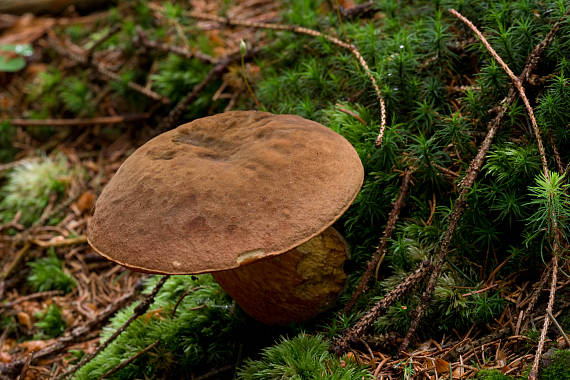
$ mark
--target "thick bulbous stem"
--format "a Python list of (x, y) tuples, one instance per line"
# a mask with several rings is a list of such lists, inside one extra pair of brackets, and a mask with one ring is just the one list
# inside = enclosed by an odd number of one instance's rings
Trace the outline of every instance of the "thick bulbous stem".
[(346, 276), (342, 267), (348, 256), (348, 244), (337, 231), (331, 227), (305, 243), (283, 254), (261, 260), (236, 269), (211, 273), (215, 279), (240, 306), (247, 313), (255, 319), (266, 324), (279, 325), (309, 320), (334, 305), (339, 294), (342, 290)]

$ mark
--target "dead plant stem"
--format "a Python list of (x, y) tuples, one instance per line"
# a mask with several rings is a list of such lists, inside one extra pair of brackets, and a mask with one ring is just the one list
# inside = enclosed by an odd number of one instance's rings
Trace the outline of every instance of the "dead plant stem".
[(386, 250), (388, 241), (391, 237), (401, 210), (404, 205), (405, 201), (407, 195), (412, 174), (414, 170), (410, 169), (405, 171), (396, 201), (394, 202), (387, 221), (383, 235), (377, 248), (368, 263), (366, 269), (351, 298), (345, 307), (344, 311), (346, 315), (351, 311), (358, 299), (362, 294), (368, 290), (369, 283)]

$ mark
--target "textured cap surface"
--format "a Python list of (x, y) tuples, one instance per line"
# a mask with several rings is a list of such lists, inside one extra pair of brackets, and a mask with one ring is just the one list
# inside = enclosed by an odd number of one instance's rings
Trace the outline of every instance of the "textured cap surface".
[(89, 243), (100, 254), (131, 269), (154, 273), (177, 274), (202, 273), (236, 268), (261, 258), (283, 253), (307, 241), (327, 228), (347, 209), (357, 195), (363, 180), (363, 168), (356, 151), (344, 138), (321, 124), (292, 115), (276, 115), (255, 111), (235, 111), (199, 119), (157, 136), (136, 150), (122, 165), (100, 195), (88, 232)]

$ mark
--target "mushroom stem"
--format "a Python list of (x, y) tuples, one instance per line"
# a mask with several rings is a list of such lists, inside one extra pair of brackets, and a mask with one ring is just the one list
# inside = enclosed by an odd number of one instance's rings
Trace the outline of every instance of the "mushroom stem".
[(346, 276), (342, 267), (348, 255), (348, 247), (346, 242), (334, 228), (331, 227), (299, 246), (283, 254), (270, 257), (235, 269), (211, 273), (215, 279), (234, 300), (240, 305), (243, 310), (255, 319), (266, 324), (281, 325), (309, 320), (333, 305), (342, 289)]

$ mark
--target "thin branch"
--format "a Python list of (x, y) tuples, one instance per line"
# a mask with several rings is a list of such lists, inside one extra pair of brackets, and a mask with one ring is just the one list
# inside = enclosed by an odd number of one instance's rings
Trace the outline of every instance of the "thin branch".
[(424, 279), (434, 267), (429, 261), (425, 261), (419, 267), (379, 301), (352, 327), (343, 332), (343, 334), (333, 342), (332, 349), (337, 354), (342, 354), (348, 350), (351, 343), (356, 342), (389, 307), (397, 300), (413, 289), (416, 285)]
[(547, 313), (548, 315), (563, 337), (566, 343), (566, 346), (570, 348), (570, 340), (569, 338), (562, 327), (558, 322), (554, 316), (551, 310), (547, 310)]
[(160, 342), (160, 340), (156, 340), (156, 341), (146, 347), (145, 348), (126, 360), (122, 362), (118, 365), (111, 369), (101, 376), (100, 376), (98, 380), (101, 380), (109, 377), (125, 367), (143, 355), (157, 346)]
[(349, 50), (357, 60), (370, 80), (375, 91), (380, 108), (381, 118), (381, 125), (379, 134), (375, 142), (376, 147), (381, 146), (382, 140), (386, 126), (386, 111), (385, 102), (373, 73), (355, 45), (343, 41), (337, 38), (312, 29), (298, 26), (288, 25), (273, 23), (262, 23), (243, 20), (237, 20), (195, 12), (188, 12), (187, 15), (193, 18), (201, 20), (213, 21), (225, 25), (277, 30), (287, 31), (322, 38), (338, 46)]
[(534, 288), (528, 300), (527, 306), (525, 311), (521, 315), (516, 325), (515, 334), (519, 334), (521, 324), (530, 316), (540, 296), (547, 281), (550, 277), (551, 270), (552, 264), (552, 259), (543, 272), (539, 281), (533, 285)]
[[(525, 105), (530, 119), (537, 143), (542, 163), (542, 169), (545, 177), (548, 181), (550, 178), (545, 150), (538, 125), (535, 116), (520, 79), (516, 77), (505, 63), (501, 59), (486, 40), (479, 30), (467, 19), (454, 9), (449, 9), (451, 13), (467, 25), (478, 37), (484, 45), (508, 74), (519, 93), (519, 95)], [(558, 255), (560, 252), (560, 245), (562, 233), (554, 217), (550, 219), (554, 221), (552, 225), (553, 233), (553, 251), (551, 281), (550, 293), (546, 311), (552, 313), (552, 308), (555, 300), (558, 265)], [(533, 380), (537, 378), (538, 374), (538, 368), (542, 354), (550, 321), (550, 318), (544, 318), (544, 322), (532, 367), (528, 378)]]
[(15, 258), (11, 261), (9, 265), (4, 272), (0, 273), (0, 281), (5, 279), (9, 277), (23, 259), (24, 259), (28, 252), (31, 245), (28, 241), (17, 253)]
[(169, 277), (168, 275), (163, 275), (152, 291), (140, 304), (136, 306), (131, 317), (120, 327), (103, 343), (92, 353), (85, 357), (78, 363), (64, 373), (57, 377), (57, 380), (66, 379), (90, 361), (112, 343), (121, 333), (125, 331), (132, 322), (145, 313), (151, 305), (157, 293), (162, 287)]
[[(232, 54), (222, 59), (214, 66), (203, 80), (193, 88), (191, 92), (186, 95), (170, 112), (168, 116), (164, 119), (158, 127), (159, 131), (165, 131), (171, 129), (179, 120), (186, 109), (199, 95), (210, 82), (221, 76), (226, 69), (228, 65), (241, 59), (240, 53)], [(250, 49), (246, 54), (246, 58), (250, 58), (258, 52), (258, 49)]]
[[(94, 60), (88, 61), (85, 56), (76, 54), (67, 50), (56, 38), (52, 36), (49, 39), (50, 44), (53, 49), (60, 54), (67, 57), (72, 60), (81, 64), (86, 64), (88, 63), (102, 75), (109, 79), (118, 81), (121, 79), (120, 75), (108, 69), (99, 63), (92, 61)], [(126, 84), (131, 89), (140, 93), (152, 99), (159, 101), (164, 104), (171, 103), (170, 99), (131, 81)]]
[(23, 302), (44, 297), (49, 298), (63, 294), (63, 291), (59, 290), (52, 290), (48, 291), (40, 292), (24, 296), (19, 297), (13, 301), (5, 303), (0, 303), (0, 309), (7, 309), (12, 307)]
[[(529, 380), (536, 380), (538, 377), (538, 369), (542, 355), (546, 339), (546, 336), (550, 322), (550, 318), (547, 316), (544, 320), (543, 326), (540, 337), (536, 352), (531, 370), (528, 377)], [(558, 258), (555, 252), (552, 258), (552, 271), (551, 276), (552, 276), (548, 302), (546, 310), (547, 314), (551, 315), (552, 313), (555, 297), (557, 280), (558, 264)]]
[(388, 241), (390, 238), (395, 227), (395, 225), (399, 217), (400, 211), (404, 205), (413, 171), (409, 169), (405, 171), (399, 191), (398, 197), (394, 203), (386, 224), (385, 229), (379, 244), (375, 252), (372, 256), (367, 265), (367, 267), (350, 300), (345, 307), (344, 311), (346, 315), (351, 311), (358, 299), (362, 294), (368, 290), (370, 281), (379, 263), (384, 256)]
[(32, 352), (27, 358), (18, 377), (19, 380), (24, 380), (26, 379), (26, 375), (34, 356), (34, 352)]
[(86, 50), (86, 59), (88, 62), (92, 60), (92, 58), (94, 51), (106, 41), (118, 32), (122, 28), (122, 24), (118, 23), (116, 23), (108, 30), (106, 34), (96, 41), (90, 48)]
[(141, 114), (133, 114), (117, 116), (98, 117), (90, 118), (59, 119), (10, 119), (0, 120), (0, 122), (6, 121), (15, 126), (47, 126), (56, 127), (81, 126), (103, 124), (117, 124), (125, 122), (130, 122), (144, 120), (151, 116), (147, 113)]
[(32, 243), (42, 248), (58, 247), (65, 246), (87, 243), (87, 238), (85, 235), (81, 235), (73, 238), (64, 239), (60, 239), (56, 238), (48, 241), (44, 241), (37, 239), (30, 240)]
[(477, 36), (490, 53), (505, 71), (512, 81), (519, 93), (520, 98), (522, 99), (528, 113), (533, 128), (539, 151), (541, 157), (543, 172), (546, 178), (549, 179), (548, 166), (545, 149), (543, 143), (534, 113), (524, 90), (521, 80), (517, 77), (514, 74), (506, 64), (491, 46), (481, 32), (476, 28), (474, 24), (454, 9), (450, 9), (449, 12), (466, 24)]
[(180, 47), (156, 41), (150, 40), (141, 28), (137, 26), (136, 30), (139, 38), (138, 41), (142, 46), (153, 49), (172, 53), (189, 59), (194, 58), (206, 63), (215, 64), (219, 63), (219, 60), (207, 54), (205, 54), (197, 50), (195, 51), (191, 51), (185, 48)]

